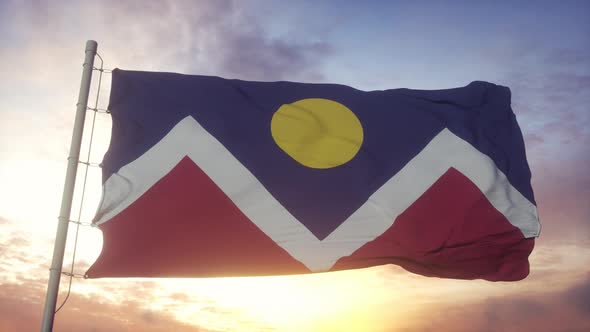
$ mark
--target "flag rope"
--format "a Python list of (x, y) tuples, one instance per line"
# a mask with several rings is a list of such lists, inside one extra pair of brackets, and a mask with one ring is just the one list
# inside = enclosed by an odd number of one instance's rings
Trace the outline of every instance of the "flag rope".
[(69, 222), (74, 223), (76, 227), (74, 239), (74, 245), (70, 269), (69, 272), (61, 270), (61, 274), (69, 277), (67, 292), (64, 299), (55, 311), (56, 314), (66, 303), (69, 298), (71, 291), (72, 281), (74, 277), (86, 278), (85, 274), (78, 274), (74, 273), (77, 246), (80, 226), (93, 226), (93, 223), (84, 223), (80, 221), (84, 202), (89, 166), (100, 167), (100, 163), (90, 163), (90, 156), (91, 154), (97, 113), (104, 114), (110, 113), (105, 109), (98, 108), (103, 73), (111, 73), (112, 70), (103, 68), (104, 62), (98, 51), (96, 54), (100, 61), (100, 67), (93, 67), (93, 71), (98, 71), (99, 73), (94, 107), (86, 107), (86, 110), (92, 111), (93, 115), (91, 123), (91, 129), (86, 160), (78, 160), (78, 163), (85, 165), (85, 170), (83, 180), (81, 196), (79, 207), (77, 220), (69, 220)]
[(87, 166), (88, 167), (99, 167), (100, 169), (101, 165), (100, 163), (96, 163), (90, 162), (79, 161), (79, 163)]
[[(106, 69), (102, 67), (102, 63), (101, 62), (101, 66), (100, 68), (96, 67), (93, 67), (93, 70), (98, 71), (102, 73), (112, 73), (112, 69)], [(101, 60), (102, 62), (102, 57)], [(98, 56), (98, 53), (97, 54)], [(100, 56), (99, 57), (100, 59)]]
[(96, 227), (97, 227), (94, 223), (88, 222), (82, 222), (78, 220), (69, 220), (70, 223), (76, 224), (81, 226)]
[(87, 107), (87, 110), (91, 110), (97, 113), (109, 113), (111, 112), (107, 109), (103, 109), (97, 108)]

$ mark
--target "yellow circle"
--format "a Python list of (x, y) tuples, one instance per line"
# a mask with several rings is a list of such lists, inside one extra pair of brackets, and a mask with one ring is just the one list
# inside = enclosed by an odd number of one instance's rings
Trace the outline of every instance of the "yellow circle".
[(301, 99), (291, 104), (283, 104), (274, 114), (271, 121), (271, 134), (277, 145), (285, 152), (299, 163), (310, 168), (324, 169), (339, 166), (351, 160), (359, 150), (363, 141), (363, 129), (359, 120), (349, 108), (335, 101), (321, 98)]

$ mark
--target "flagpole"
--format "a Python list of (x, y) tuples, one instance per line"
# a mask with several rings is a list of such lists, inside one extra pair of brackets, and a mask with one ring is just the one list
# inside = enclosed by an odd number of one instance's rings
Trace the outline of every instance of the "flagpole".
[(53, 329), (53, 325), (61, 275), (65, 248), (69, 223), (78, 163), (89, 94), (94, 63), (94, 59), (97, 51), (97, 42), (89, 39), (86, 43), (84, 64), (77, 105), (74, 125), (70, 149), (60, 212), (52, 260), (41, 329), (42, 332), (51, 332)]

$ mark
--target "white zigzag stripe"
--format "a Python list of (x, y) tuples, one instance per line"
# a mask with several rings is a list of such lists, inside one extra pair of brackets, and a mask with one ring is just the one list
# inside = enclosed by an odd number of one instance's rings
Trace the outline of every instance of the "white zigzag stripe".
[(402, 213), (452, 166), (470, 179), (485, 195), (494, 207), (500, 212), (527, 237), (538, 236), (540, 229), (536, 207), (509, 183), (505, 175), (497, 169), (491, 159), (446, 129), (442, 130), (425, 148), (377, 191), (355, 212), (323, 241), (318, 239), (280, 204), (250, 172), (218, 141), (190, 116), (180, 122), (157, 144), (137, 159), (123, 167), (106, 181), (103, 187), (103, 196), (96, 218), (96, 224), (104, 223), (125, 209), (174, 168), (183, 157), (188, 156), (206, 173), (249, 219), (286, 251), (313, 271), (324, 271), (330, 269), (339, 258), (349, 255), (368, 242), (373, 240), (391, 227), (398, 215)]

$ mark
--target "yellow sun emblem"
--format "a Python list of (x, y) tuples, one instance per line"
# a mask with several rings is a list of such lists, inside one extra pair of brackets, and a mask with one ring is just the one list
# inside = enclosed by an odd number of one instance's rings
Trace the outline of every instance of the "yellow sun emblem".
[(271, 134), (276, 143), (282, 150), (299, 163), (310, 168), (325, 169), (341, 165), (351, 160), (358, 153), (363, 141), (363, 129), (359, 120), (351, 110), (342, 104), (332, 100), (317, 98), (301, 99), (291, 104), (283, 104), (274, 114), (271, 121)]

